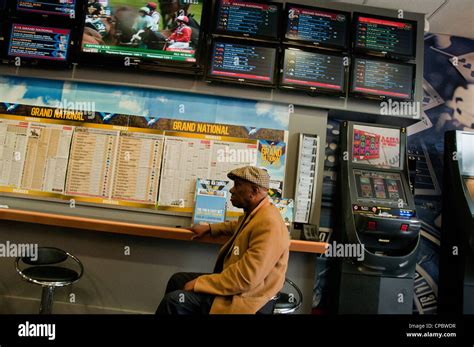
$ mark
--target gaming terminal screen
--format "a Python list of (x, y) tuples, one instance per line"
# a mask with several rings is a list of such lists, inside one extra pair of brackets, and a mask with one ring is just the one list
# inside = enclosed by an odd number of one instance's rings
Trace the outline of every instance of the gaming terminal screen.
[(367, 170), (361, 170), (355, 169), (353, 172), (355, 178), (358, 198), (363, 199), (388, 200), (389, 201), (398, 202), (401, 200), (406, 201), (402, 183), (401, 176), (399, 173), (380, 172)]
[(369, 126), (354, 124), (352, 138), (352, 163), (365, 164), (382, 168), (400, 168), (400, 129), (378, 127), (374, 126)]

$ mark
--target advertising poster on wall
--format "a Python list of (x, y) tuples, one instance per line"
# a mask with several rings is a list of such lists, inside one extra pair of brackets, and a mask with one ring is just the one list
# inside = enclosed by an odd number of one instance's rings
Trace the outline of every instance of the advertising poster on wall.
[(285, 198), (271, 197), (269, 196), (270, 201), (278, 208), (283, 219), (286, 225), (289, 226), (294, 220), (294, 200)]
[(259, 140), (258, 149), (257, 166), (267, 170), (269, 174), (272, 181), (283, 181), (285, 172), (286, 147), (286, 143), (282, 141), (277, 141)]

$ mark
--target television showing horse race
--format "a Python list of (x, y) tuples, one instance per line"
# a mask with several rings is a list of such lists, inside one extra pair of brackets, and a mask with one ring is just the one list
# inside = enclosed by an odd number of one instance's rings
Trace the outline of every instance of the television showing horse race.
[(178, 62), (185, 62), (192, 63), (196, 62), (196, 54), (198, 47), (201, 28), (201, 18), (203, 10), (203, 0), (157, 0), (153, 3), (140, 0), (88, 0), (82, 43), (82, 52), (96, 54), (108, 55)]

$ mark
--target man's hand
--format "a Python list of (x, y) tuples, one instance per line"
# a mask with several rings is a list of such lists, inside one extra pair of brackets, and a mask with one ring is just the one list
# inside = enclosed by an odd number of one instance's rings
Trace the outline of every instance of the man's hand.
[(184, 285), (184, 290), (187, 291), (194, 291), (194, 289), (195, 283), (197, 279), (198, 278), (194, 279), (188, 282)]
[(192, 239), (200, 238), (205, 235), (205, 234), (210, 233), (210, 225), (208, 224), (197, 224), (190, 228), (186, 228), (194, 233), (194, 237), (193, 235)]

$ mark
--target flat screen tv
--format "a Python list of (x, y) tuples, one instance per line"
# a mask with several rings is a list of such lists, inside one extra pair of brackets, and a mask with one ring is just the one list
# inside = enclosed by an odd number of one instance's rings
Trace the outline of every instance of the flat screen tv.
[(415, 66), (410, 64), (400, 63), (391, 61), (372, 58), (356, 57), (352, 59), (350, 90), (352, 95), (380, 99), (389, 99), (412, 100), (414, 91), (414, 82)]
[(354, 13), (353, 21), (354, 29), (353, 47), (355, 52), (373, 54), (389, 58), (410, 59), (415, 58), (416, 52), (416, 44), (417, 22), (413, 21), (395, 18), (370, 15), (368, 14)]
[(280, 86), (282, 87), (341, 94), (345, 93), (346, 89), (346, 66), (344, 66), (344, 56), (303, 50), (292, 48), (286, 48), (282, 60), (282, 70), (280, 76)]
[(38, 14), (51, 15), (55, 15), (65, 17), (75, 17), (76, 9), (76, 3), (81, 1), (79, 0), (16, 0), (14, 10), (19, 13), (23, 14), (27, 13)]
[(215, 21), (213, 33), (218, 35), (267, 40), (279, 40), (280, 17), (282, 10), (282, 5), (278, 3), (266, 2), (256, 2), (240, 0), (216, 0)]
[(6, 54), (11, 60), (17, 58), (30, 62), (47, 62), (58, 65), (66, 65), (70, 59), (71, 43), (71, 29), (66, 29), (46, 26), (42, 26), (35, 24), (11, 23), (8, 35)]
[(206, 0), (163, 1), (154, 3), (140, 2), (133, 0), (100, 0), (88, 4), (84, 18), (84, 27), (81, 45), (81, 55), (85, 64), (116, 65), (126, 66), (169, 67), (194, 67), (198, 65), (200, 48), (202, 44), (203, 32), (202, 27), (203, 17), (207, 11)]
[(325, 48), (341, 50), (347, 50), (348, 46), (349, 30), (349, 26), (351, 14), (346, 12), (306, 6), (294, 4), (287, 4), (285, 14), (286, 14), (285, 23), (285, 41), (294, 44), (301, 44), (321, 48)]
[(268, 86), (274, 86), (276, 77), (277, 48), (273, 47), (232, 41), (217, 40), (212, 43), (209, 65), (207, 75), (208, 80), (219, 80), (236, 83), (243, 83)]

